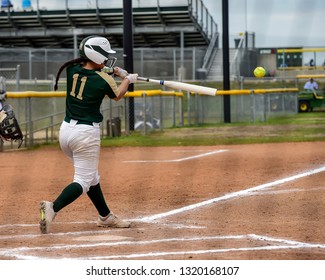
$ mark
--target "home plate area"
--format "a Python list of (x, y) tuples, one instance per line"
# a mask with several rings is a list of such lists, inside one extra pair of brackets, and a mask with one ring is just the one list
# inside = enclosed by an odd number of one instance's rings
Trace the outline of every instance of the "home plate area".
[(202, 147), (154, 147), (102, 148), (100, 166), (101, 184), (110, 208), (121, 218), (132, 221), (133, 227), (126, 229), (97, 228), (96, 223), (97, 213), (87, 196), (82, 196), (75, 202), (60, 211), (52, 224), (50, 234), (41, 235), (38, 225), (39, 219), (38, 205), (41, 200), (52, 200), (70, 182), (73, 171), (71, 164), (58, 148), (44, 148), (32, 151), (3, 153), (3, 162), (9, 162), (2, 180), (6, 183), (0, 196), (0, 259), (26, 259), (30, 260), (49, 259), (103, 260), (107, 259), (156, 260), (217, 260), (237, 259), (242, 260), (269, 260), (325, 259), (325, 204), (325, 168), (323, 160), (325, 156), (325, 143), (258, 144)]

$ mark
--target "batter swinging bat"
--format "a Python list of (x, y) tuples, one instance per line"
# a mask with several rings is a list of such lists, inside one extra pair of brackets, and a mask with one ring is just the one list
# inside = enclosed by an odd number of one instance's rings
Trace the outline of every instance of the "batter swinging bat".
[(193, 92), (205, 95), (215, 96), (217, 89), (213, 88), (196, 85), (179, 82), (172, 81), (158, 80), (147, 78), (142, 77), (138, 77), (137, 80), (155, 83), (169, 87), (175, 89), (183, 90), (191, 92)]

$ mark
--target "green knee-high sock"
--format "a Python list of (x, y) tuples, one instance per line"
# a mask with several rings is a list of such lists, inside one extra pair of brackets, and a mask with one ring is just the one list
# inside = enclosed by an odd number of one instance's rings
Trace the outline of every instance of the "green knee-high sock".
[(83, 193), (83, 189), (79, 183), (74, 182), (74, 183), (69, 184), (62, 192), (53, 203), (53, 210), (56, 212), (60, 211), (63, 208), (71, 203), (75, 200)]
[(99, 214), (103, 217), (107, 216), (110, 212), (110, 211), (107, 205), (104, 197), (99, 183), (97, 185), (93, 186), (92, 185), (87, 193), (88, 196), (96, 208)]

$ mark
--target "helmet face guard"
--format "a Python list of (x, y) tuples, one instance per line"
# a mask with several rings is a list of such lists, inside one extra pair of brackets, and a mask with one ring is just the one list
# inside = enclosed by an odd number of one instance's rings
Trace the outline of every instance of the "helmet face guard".
[(105, 66), (110, 67), (108, 68), (113, 68), (117, 60), (117, 58), (115, 57), (108, 57), (108, 59), (104, 62)]

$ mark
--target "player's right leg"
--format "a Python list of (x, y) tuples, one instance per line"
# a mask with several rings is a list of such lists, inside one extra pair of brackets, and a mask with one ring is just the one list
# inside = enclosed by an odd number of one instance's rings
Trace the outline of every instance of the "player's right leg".
[(122, 220), (115, 215), (111, 212), (105, 217), (103, 217), (99, 215), (97, 222), (97, 226), (100, 227), (104, 227), (121, 228), (127, 228), (131, 227), (131, 222), (123, 220)]
[(111, 212), (107, 205), (99, 183), (91, 187), (87, 193), (87, 194), (90, 199), (96, 208), (99, 214), (99, 216), (97, 222), (97, 226), (102, 227), (126, 228), (130, 227), (132, 223), (120, 219), (115, 215)]

